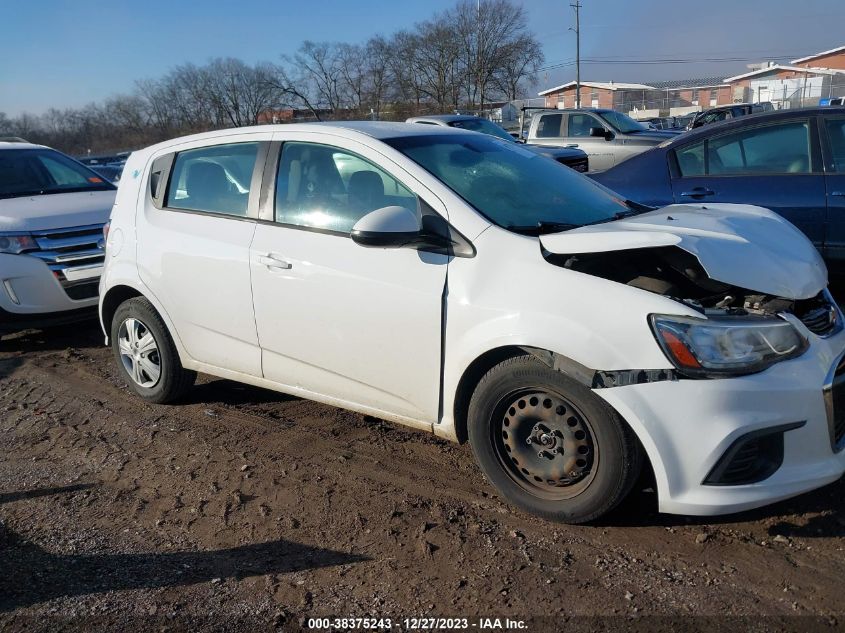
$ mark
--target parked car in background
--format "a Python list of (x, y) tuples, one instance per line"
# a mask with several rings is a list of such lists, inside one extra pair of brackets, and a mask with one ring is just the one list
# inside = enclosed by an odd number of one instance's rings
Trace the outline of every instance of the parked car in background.
[[(438, 125), (483, 133), (510, 141), (515, 141), (513, 136), (495, 123), (480, 117), (465, 115), (431, 115), (408, 118), (405, 122), (432, 125)], [(589, 171), (589, 161), (586, 153), (582, 150), (572, 147), (539, 146), (523, 145), (529, 150), (551, 158), (579, 172), (583, 173)]]
[(107, 220), (115, 197), (115, 187), (99, 175), (68, 156), (47, 147), (19, 142), (0, 142), (0, 334), (27, 328), (59, 323), (95, 315), (98, 283), (103, 263), (103, 226)]
[(714, 123), (737, 118), (747, 115), (773, 111), (775, 107), (769, 102), (756, 103), (733, 104), (712, 108), (699, 113), (688, 123), (687, 128), (693, 129)]
[[(133, 153), (112, 212), (100, 306), (101, 321), (120, 373), (131, 389), (148, 402), (172, 402), (188, 391), (199, 371), (359, 411), (470, 443), (481, 469), (503, 497), (523, 509), (554, 520), (584, 522), (608, 512), (632, 489), (646, 458), (652, 466), (662, 512), (709, 515), (753, 508), (834, 482), (845, 472), (845, 426), (842, 317), (827, 291), (824, 263), (807, 239), (783, 218), (755, 206), (685, 204), (647, 212), (577, 173), (512, 143), (457, 129), (391, 123), (351, 122), (238, 128), (176, 139)], [(233, 185), (227, 170), (247, 186), (245, 192)]]
[(674, 203), (746, 203), (768, 208), (785, 217), (806, 234), (823, 255), (832, 271), (838, 273), (845, 273), (845, 108), (812, 108), (768, 112), (703, 127), (661, 145), (593, 178), (627, 198), (652, 206), (662, 206)]
[(114, 184), (118, 183), (122, 174), (124, 166), (124, 163), (119, 163), (117, 164), (95, 164), (90, 166), (91, 169), (95, 171), (105, 179)]
[(819, 105), (822, 106), (841, 106), (845, 105), (845, 97), (834, 97), (832, 98), (821, 99)]
[(677, 117), (672, 116), (668, 117), (655, 117), (637, 120), (638, 122), (651, 128), (651, 129), (677, 131), (677, 134), (685, 130), (686, 122), (682, 125)]
[(597, 109), (543, 110), (533, 115), (528, 132), (527, 143), (534, 145), (574, 145), (588, 154), (590, 171), (601, 171), (607, 169), (676, 135), (673, 131), (651, 130), (622, 113), (611, 110)]

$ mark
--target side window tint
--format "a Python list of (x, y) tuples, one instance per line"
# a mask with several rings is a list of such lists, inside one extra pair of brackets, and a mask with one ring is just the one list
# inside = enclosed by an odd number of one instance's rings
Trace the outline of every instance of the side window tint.
[(809, 132), (807, 122), (790, 122), (782, 124), (749, 129), (715, 138), (708, 142), (708, 174), (715, 175), (797, 173), (810, 173), (810, 160)]
[(562, 136), (561, 130), (563, 118), (563, 114), (549, 114), (545, 115), (541, 115), (538, 123), (536, 135), (540, 138), (550, 138)]
[(683, 177), (692, 177), (705, 175), (704, 166), (704, 141), (683, 147), (676, 151), (676, 156), (681, 175)]
[(604, 127), (592, 117), (588, 115), (580, 114), (570, 114), (568, 124), (568, 137), (589, 137), (591, 128), (596, 127)]
[(803, 174), (810, 173), (811, 167), (808, 123), (804, 121), (747, 129), (685, 146), (676, 151), (676, 157), (682, 177), (732, 175)]
[(219, 145), (180, 152), (176, 156), (168, 186), (166, 202), (166, 207), (246, 217), (252, 176), (256, 161), (259, 142)]
[(276, 186), (275, 221), (283, 224), (348, 233), (359, 219), (370, 212), (388, 206), (401, 206), (416, 212), (417, 200), (414, 194), (394, 178), (367, 160), (355, 154), (333, 147), (308, 143), (290, 142), (283, 145)]
[(826, 125), (833, 157), (835, 172), (845, 173), (845, 119), (827, 119)]

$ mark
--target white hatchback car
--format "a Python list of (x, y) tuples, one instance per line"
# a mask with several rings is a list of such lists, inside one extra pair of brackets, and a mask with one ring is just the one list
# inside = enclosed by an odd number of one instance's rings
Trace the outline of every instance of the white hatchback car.
[(111, 218), (100, 306), (102, 323), (127, 384), (151, 402), (173, 402), (190, 387), (197, 371), (326, 402), (470, 443), (482, 470), (503, 496), (521, 508), (557, 520), (582, 523), (609, 511), (629, 492), (646, 460), (654, 472), (662, 512), (711, 515), (756, 507), (834, 482), (845, 472), (845, 372), (843, 319), (826, 289), (826, 269), (805, 236), (780, 217), (760, 208), (736, 205), (677, 205), (653, 211), (623, 200), (585, 177), (514, 144), (477, 134), (410, 124), (348, 123), (272, 126), (220, 131), (177, 139), (134, 153), (127, 163)]

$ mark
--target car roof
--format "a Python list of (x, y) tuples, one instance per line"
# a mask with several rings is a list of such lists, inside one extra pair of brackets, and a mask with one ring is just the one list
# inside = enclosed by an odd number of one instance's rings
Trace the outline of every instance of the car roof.
[(472, 115), (454, 114), (442, 114), (438, 115), (430, 115), (411, 117), (406, 119), (406, 123), (415, 123), (428, 121), (449, 123), (458, 121), (477, 120), (483, 120), (482, 117)]
[(228, 136), (255, 133), (290, 132), (313, 132), (321, 129), (332, 132), (341, 137), (350, 138), (366, 136), (379, 140), (384, 140), (398, 137), (429, 136), (433, 133), (440, 134), (454, 134), (461, 135), (471, 133), (464, 130), (443, 126), (434, 131), (428, 126), (402, 122), (344, 121), (334, 121), (332, 122), (317, 122), (286, 124), (276, 124), (229, 128), (174, 138), (146, 148), (151, 151), (156, 151), (185, 143), (206, 140), (211, 141)]
[(689, 141), (709, 136), (714, 133), (726, 131), (736, 128), (740, 128), (758, 122), (778, 121), (793, 118), (803, 118), (808, 116), (825, 115), (845, 115), (845, 107), (828, 107), (815, 107), (778, 110), (749, 114), (738, 118), (717, 122), (700, 127), (671, 139), (664, 147), (673, 147), (680, 144), (685, 144)]
[(27, 142), (9, 141), (0, 141), (0, 150), (15, 149), (51, 149), (46, 146)]

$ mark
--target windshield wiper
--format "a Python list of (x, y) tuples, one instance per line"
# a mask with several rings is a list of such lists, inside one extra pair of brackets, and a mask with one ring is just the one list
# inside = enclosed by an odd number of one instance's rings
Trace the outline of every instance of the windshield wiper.
[(560, 232), (577, 228), (584, 225), (552, 221), (544, 221), (542, 220), (532, 225), (506, 225), (505, 229), (518, 233), (533, 236), (545, 235), (546, 234)]

